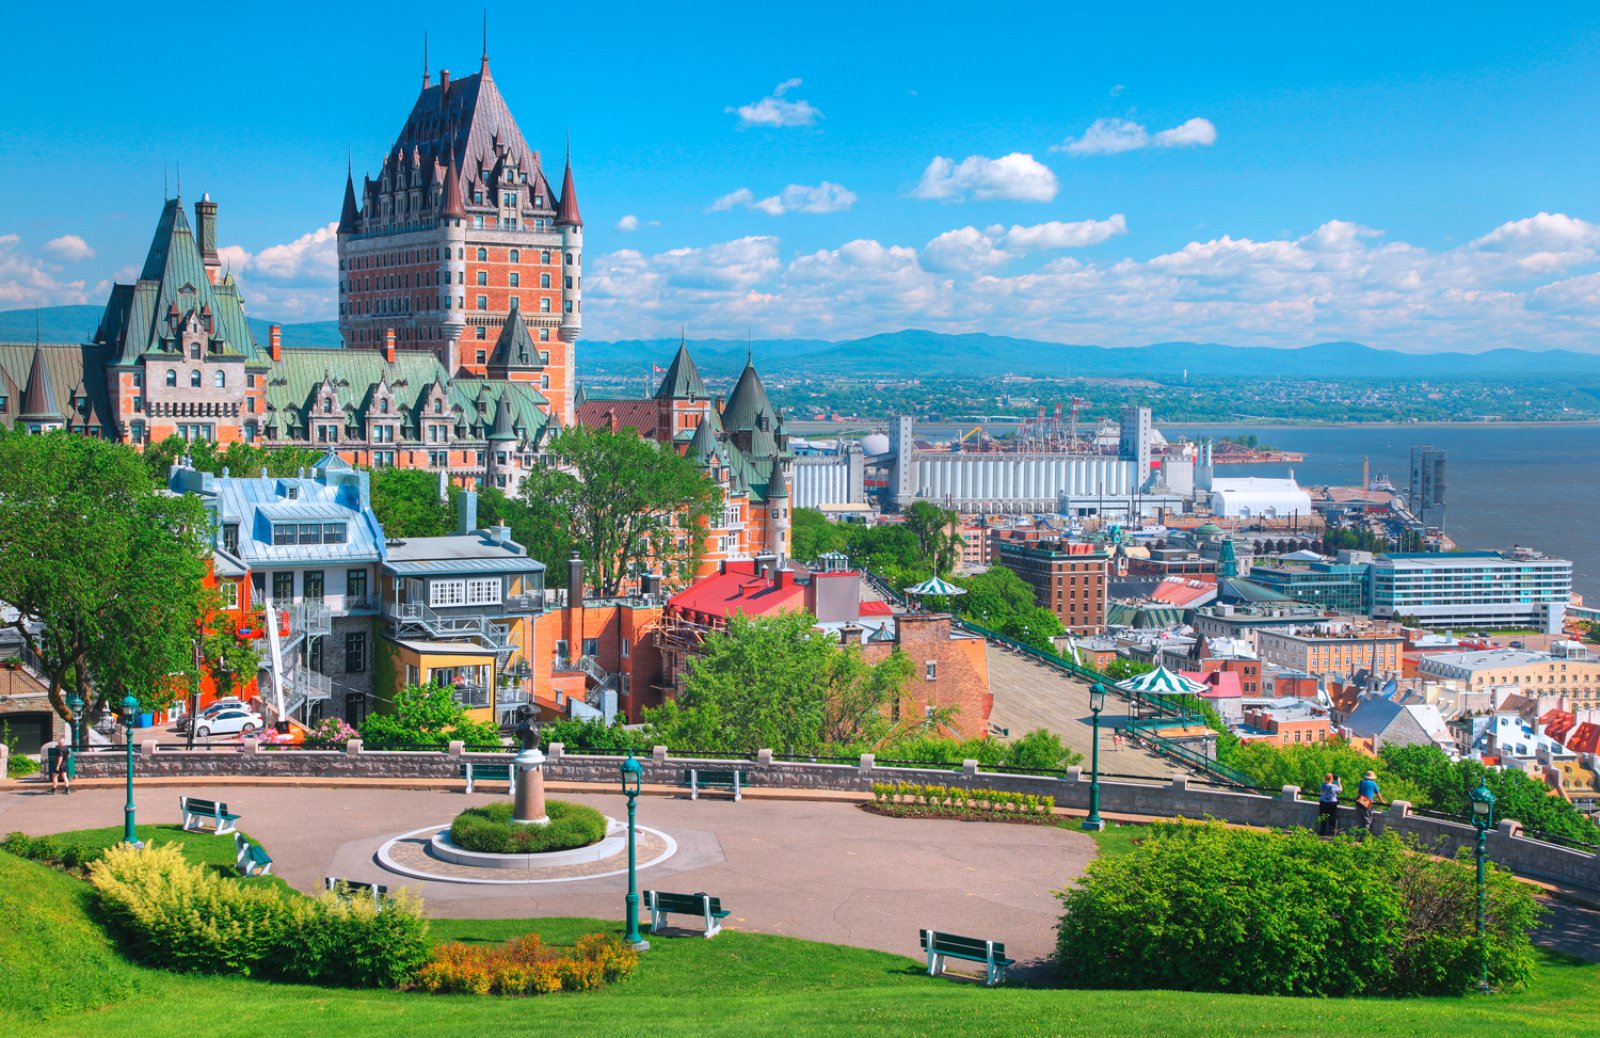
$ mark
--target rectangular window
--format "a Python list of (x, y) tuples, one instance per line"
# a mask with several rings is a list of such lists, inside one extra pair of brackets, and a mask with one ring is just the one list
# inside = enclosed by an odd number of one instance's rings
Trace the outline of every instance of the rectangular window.
[(583, 655), (590, 657), (595, 657), (598, 653), (598, 638), (587, 638), (583, 640)]
[(321, 533), (322, 527), (320, 523), (298, 524), (298, 544), (321, 544)]
[(350, 632), (345, 634), (345, 673), (365, 673), (367, 665), (366, 656), (367, 648), (365, 632)]
[(434, 580), (429, 583), (429, 606), (434, 607), (445, 607), (460, 606), (465, 604), (465, 583), (461, 580)]
[(305, 571), (303, 578), (303, 597), (306, 602), (322, 603), (324, 596), (324, 571)]
[(328, 523), (322, 525), (322, 537), (323, 543), (332, 544), (342, 544), (346, 542), (347, 530), (346, 523)]
[(925, 680), (932, 681), (937, 679), (937, 660), (928, 660), (925, 664)]
[(296, 543), (297, 535), (297, 525), (290, 523), (281, 523), (273, 525), (273, 542), (274, 546), (292, 545)]
[(317, 673), (325, 673), (324, 664), (324, 637), (311, 638), (308, 647), (308, 665), (310, 670)]
[(274, 605), (283, 606), (292, 604), (294, 596), (294, 573), (285, 571), (272, 573), (272, 599)]
[(471, 605), (492, 605), (499, 604), (502, 600), (502, 579), (497, 577), (490, 578), (474, 578), (466, 581), (466, 604)]
[(239, 523), (228, 523), (223, 525), (223, 549), (231, 553), (237, 553), (239, 549)]
[(224, 609), (233, 610), (238, 609), (240, 597), (240, 591), (238, 582), (232, 581), (222, 581), (220, 586), (222, 605)]
[(346, 595), (349, 603), (358, 603), (365, 600), (367, 596), (367, 572), (363, 569), (354, 569), (347, 571), (346, 586)]
[(620, 653), (623, 658), (628, 658), (630, 655), (630, 644), (629, 639), (622, 637)]

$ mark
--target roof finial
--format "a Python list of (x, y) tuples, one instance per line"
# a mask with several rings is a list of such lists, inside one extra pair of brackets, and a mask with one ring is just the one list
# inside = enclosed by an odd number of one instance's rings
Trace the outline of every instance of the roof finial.
[(565, 156), (565, 163), (567, 167), (570, 167), (570, 157), (571, 153), (570, 138), (570, 127), (566, 131)]
[(170, 199), (170, 171), (167, 164), (163, 163), (163, 197), (164, 203)]
[(429, 61), (428, 54), (428, 35), (426, 29), (424, 32), (424, 59), (423, 64), (422, 87), (424, 91), (429, 87), (430, 83)]
[(483, 38), (482, 54), (481, 59), (483, 67), (487, 67), (488, 62), (487, 43), (487, 8), (483, 9), (483, 28), (482, 32)]
[(181, 199), (181, 160), (175, 163), (176, 191), (176, 198)]

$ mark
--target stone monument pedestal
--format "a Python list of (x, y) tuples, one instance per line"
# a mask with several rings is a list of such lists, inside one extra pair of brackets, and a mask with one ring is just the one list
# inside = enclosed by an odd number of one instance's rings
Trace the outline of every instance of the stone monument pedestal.
[(549, 823), (545, 802), (543, 767), (546, 757), (537, 747), (522, 750), (514, 759), (513, 764), (519, 771), (514, 803), (514, 819), (521, 824), (544, 825)]

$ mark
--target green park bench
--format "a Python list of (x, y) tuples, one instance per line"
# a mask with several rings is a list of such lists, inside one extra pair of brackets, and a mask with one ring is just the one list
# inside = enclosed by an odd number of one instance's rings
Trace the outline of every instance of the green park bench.
[(743, 772), (737, 769), (687, 769), (684, 773), (683, 782), (690, 787), (692, 800), (697, 800), (701, 789), (719, 789), (731, 791), (735, 802), (742, 800), (742, 792)]
[(930, 930), (921, 930), (921, 944), (927, 956), (929, 976), (934, 976), (944, 972), (946, 958), (955, 958), (986, 964), (986, 984), (991, 986), (1003, 979), (1006, 968), (1014, 964), (1015, 960), (1005, 957), (1005, 944)]
[(235, 824), (241, 816), (229, 812), (225, 803), (180, 795), (180, 808), (182, 815), (182, 828), (187, 831), (210, 831), (216, 834), (227, 834), (235, 831)]
[(703, 920), (703, 935), (709, 939), (721, 930), (721, 920), (730, 913), (720, 907), (720, 899), (703, 893), (683, 894), (647, 890), (643, 892), (645, 906), (651, 913), (651, 933), (657, 933), (665, 928), (667, 914), (680, 914), (696, 916)]
[(269, 875), (273, 860), (260, 845), (250, 843), (243, 833), (235, 832), (236, 858), (236, 867), (243, 876)]
[(460, 773), (465, 780), (465, 792), (469, 794), (474, 793), (476, 781), (504, 781), (509, 783), (511, 796), (516, 794), (516, 767), (510, 763), (495, 763), (465, 762), (460, 765)]
[(371, 897), (376, 911), (381, 912), (385, 901), (388, 897), (389, 889), (386, 885), (356, 881), (328, 876), (324, 881), (326, 890), (334, 894), (342, 900), (350, 900), (356, 897)]

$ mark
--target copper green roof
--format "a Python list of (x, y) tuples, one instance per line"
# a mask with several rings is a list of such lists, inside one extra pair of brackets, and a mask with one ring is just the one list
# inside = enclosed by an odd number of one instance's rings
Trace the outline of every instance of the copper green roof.
[(210, 321), (208, 356), (256, 358), (256, 346), (243, 310), (242, 301), (230, 275), (213, 286), (179, 198), (165, 203), (137, 284), (115, 285), (93, 341), (110, 346), (116, 364), (133, 365), (143, 354), (169, 352), (177, 348), (178, 328), (192, 318)]
[(757, 424), (757, 416), (763, 413), (775, 419), (776, 412), (772, 406), (759, 376), (752, 364), (747, 363), (726, 403), (721, 415), (723, 427), (730, 432), (753, 430)]
[(539, 351), (518, 307), (514, 306), (504, 322), (489, 361), (489, 367), (502, 369), (517, 368), (540, 368)]
[(664, 376), (655, 395), (655, 399), (686, 400), (692, 401), (709, 399), (708, 391), (684, 343), (680, 341), (680, 346)]

